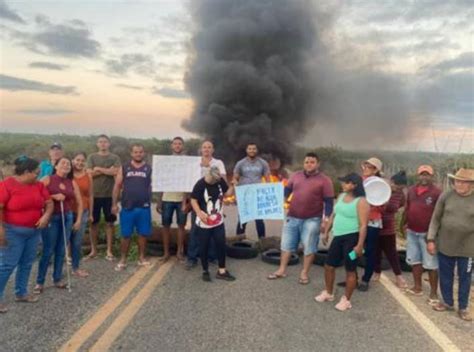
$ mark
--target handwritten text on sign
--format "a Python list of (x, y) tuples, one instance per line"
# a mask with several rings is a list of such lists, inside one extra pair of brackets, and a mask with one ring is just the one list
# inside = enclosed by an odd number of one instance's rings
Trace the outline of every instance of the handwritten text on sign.
[(284, 191), (282, 183), (263, 183), (261, 184), (255, 184), (240, 186), (236, 187), (237, 204), (241, 223), (245, 223), (257, 219), (284, 219), (284, 210), (283, 205)]
[(191, 192), (195, 184), (201, 177), (201, 170), (200, 166), (201, 158), (192, 156), (175, 156), (153, 155), (152, 187), (153, 192)]

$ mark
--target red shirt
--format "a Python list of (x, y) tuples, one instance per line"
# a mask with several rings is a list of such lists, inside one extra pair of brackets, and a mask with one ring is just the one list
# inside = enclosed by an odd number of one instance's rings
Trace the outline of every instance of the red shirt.
[(303, 170), (293, 174), (290, 178), (288, 182), (287, 188), (291, 189), (293, 196), (290, 205), (288, 215), (300, 219), (306, 219), (314, 217), (321, 217), (324, 209), (324, 198), (334, 198), (334, 194), (333, 185), (331, 179), (321, 172), (319, 172), (313, 175), (306, 175)]
[(440, 189), (433, 185), (429, 186), (424, 193), (418, 195), (416, 190), (418, 186), (416, 185), (409, 188), (408, 192), (406, 210), (407, 225), (410, 230), (420, 233), (426, 233), (428, 230), (432, 215), (437, 201), (441, 193)]
[(0, 204), (4, 204), (4, 222), (11, 225), (32, 228), (34, 228), (37, 221), (41, 218), (46, 201), (50, 199), (49, 193), (45, 186), (40, 182), (36, 182), (32, 184), (23, 184), (19, 182), (13, 177), (9, 177), (4, 181), (0, 183)]
[(392, 192), (391, 197), (388, 202), (388, 203), (383, 206), (382, 219), (383, 223), (383, 227), (380, 232), (380, 235), (393, 235), (396, 233), (395, 228), (395, 216), (399, 209), (405, 205), (405, 194), (401, 191)]

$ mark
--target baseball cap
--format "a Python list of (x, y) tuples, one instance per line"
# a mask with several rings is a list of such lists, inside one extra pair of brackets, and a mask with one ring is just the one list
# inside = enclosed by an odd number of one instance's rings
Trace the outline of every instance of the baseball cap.
[(345, 183), (360, 184), (364, 183), (363, 182), (362, 177), (358, 174), (353, 172), (341, 177), (338, 177), (338, 180)]
[(379, 172), (382, 171), (383, 163), (377, 158), (373, 157), (368, 159), (363, 163), (367, 163), (375, 167)]
[(419, 175), (424, 172), (426, 172), (431, 175), (434, 175), (434, 171), (432, 167), (429, 165), (422, 165), (418, 167), (417, 171), (417, 175)]
[(63, 150), (62, 149), (62, 145), (58, 142), (54, 142), (50, 147), (50, 149), (54, 149), (55, 148)]

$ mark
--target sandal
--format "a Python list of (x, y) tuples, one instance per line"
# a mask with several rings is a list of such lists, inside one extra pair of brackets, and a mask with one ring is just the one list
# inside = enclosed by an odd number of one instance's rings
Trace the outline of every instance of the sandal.
[(444, 303), (438, 302), (439, 303), (432, 306), (433, 310), (437, 311), (438, 312), (450, 311), (454, 311), (454, 307), (452, 306), (450, 306)]
[(171, 257), (169, 255), (167, 256), (163, 256), (159, 258), (159, 261), (162, 263), (164, 263), (168, 261)]
[(305, 285), (309, 284), (310, 280), (309, 278), (302, 278), (300, 277), (298, 281), (300, 283), (298, 284)]
[(63, 282), (57, 282), (59, 283), (54, 283), (54, 286), (59, 289), (66, 289), (68, 288), (68, 284)]
[(149, 267), (151, 266), (151, 262), (150, 262), (146, 260), (140, 261), (140, 259), (137, 263), (138, 266), (141, 267)]
[(404, 290), (406, 291), (404, 292), (410, 295), (417, 296), (419, 296), (417, 297), (423, 296), (423, 291), (418, 291), (420, 292), (414, 291), (415, 290), (409, 288), (409, 289)]
[(38, 302), (39, 299), (37, 295), (26, 295), (28, 296), (24, 296), (20, 297), (18, 295), (15, 299), (16, 302), (25, 303), (34, 303)]
[(114, 270), (118, 272), (124, 271), (127, 267), (127, 264), (122, 263), (118, 263), (115, 267)]
[(427, 302), (430, 306), (434, 306), (440, 303), (440, 300), (437, 298), (429, 298), (428, 297)]
[(8, 311), (8, 306), (7, 308), (6, 304), (0, 303), (0, 314), (5, 313), (9, 312)]
[(89, 276), (89, 274), (86, 270), (80, 269), (79, 269), (73, 272), (74, 277), (75, 276), (81, 278), (85, 278)]
[(42, 285), (37, 284), (34, 288), (33, 291), (33, 293), (38, 295), (43, 293), (44, 289), (44, 286)]
[(111, 255), (106, 255), (105, 259), (108, 261), (112, 262), (116, 260), (115, 256)]
[(287, 274), (283, 274), (271, 273), (273, 274), (269, 274), (267, 277), (268, 280), (273, 280), (285, 278), (287, 277)]
[(465, 321), (472, 321), (473, 319), (470, 313), (467, 309), (460, 309), (458, 312), (458, 317)]
[(98, 255), (97, 254), (91, 255), (93, 254), (91, 254), (87, 255), (84, 259), (86, 261), (94, 259), (96, 259)]

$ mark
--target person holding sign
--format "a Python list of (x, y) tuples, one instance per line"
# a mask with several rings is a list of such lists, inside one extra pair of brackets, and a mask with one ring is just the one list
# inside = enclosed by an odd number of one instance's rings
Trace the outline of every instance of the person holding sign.
[[(158, 200), (156, 210), (162, 215), (163, 235), (163, 239), (164, 255), (161, 260), (164, 262), (170, 258), (170, 253), (169, 249), (171, 236), (170, 229), (172, 222), (174, 213), (176, 213), (178, 229), (177, 247), (177, 257), (179, 261), (184, 261), (184, 249), (185, 227), (187, 219), (186, 198), (185, 193), (181, 192), (164, 192)], [(178, 136), (173, 139), (171, 145), (172, 155), (184, 155), (184, 142), (183, 138)]]
[[(214, 146), (211, 141), (205, 140), (201, 146), (201, 175), (203, 178), (208, 171), (213, 165), (218, 168), (222, 178), (225, 179), (226, 173), (224, 164), (221, 160), (213, 158)], [(191, 216), (192, 220), (192, 225), (189, 237), (187, 256), (186, 269), (191, 269), (197, 265), (197, 259), (199, 252), (199, 243), (196, 234), (196, 213), (192, 212)], [(209, 248), (208, 258), (212, 261), (215, 260), (215, 254), (214, 243), (211, 241)]]
[(152, 171), (150, 165), (146, 164), (144, 145), (136, 143), (131, 146), (131, 156), (132, 160), (128, 163), (123, 165), (116, 178), (113, 194), (112, 213), (118, 216), (118, 199), (121, 193), (120, 225), (122, 238), (121, 243), (121, 257), (119, 262), (114, 269), (117, 271), (123, 271), (127, 266), (127, 258), (133, 233), (136, 229), (138, 236), (138, 254), (139, 252), (138, 266), (150, 266), (150, 262), (145, 259), (145, 250), (148, 237), (151, 235), (152, 230), (151, 207), (151, 177)]
[(202, 277), (203, 281), (210, 282), (211, 278), (208, 269), (208, 250), (210, 241), (213, 240), (215, 244), (218, 261), (218, 270), (215, 278), (233, 282), (236, 278), (228, 272), (225, 265), (225, 231), (223, 211), (223, 200), (225, 196), (230, 196), (233, 191), (233, 187), (229, 187), (226, 182), (222, 177), (218, 167), (212, 166), (206, 173), (204, 177), (197, 182), (193, 189), (191, 196), (191, 205), (196, 214), (196, 232), (200, 247), (200, 255), (203, 272)]
[(333, 233), (333, 238), (328, 253), (328, 257), (325, 264), (325, 284), (326, 288), (314, 299), (318, 302), (332, 302), (335, 298), (334, 292), (335, 268), (343, 261), (346, 271), (346, 276), (345, 295), (341, 297), (340, 302), (334, 307), (341, 312), (352, 308), (350, 300), (357, 283), (356, 271), (357, 265), (357, 258), (363, 256), (364, 242), (366, 238), (369, 218), (370, 207), (365, 197), (365, 193), (362, 177), (355, 173), (352, 173), (343, 177), (339, 178), (342, 184), (343, 193), (339, 196), (334, 208), (334, 212), (330, 218), (325, 230), (322, 239), (323, 243), (327, 243), (329, 238), (329, 232), (332, 227)]
[(303, 166), (304, 170), (294, 173), (290, 178), (284, 193), (287, 197), (293, 192), (293, 196), (285, 223), (282, 231), (281, 248), (281, 257), (279, 270), (268, 276), (269, 280), (282, 278), (286, 277), (286, 269), (291, 256), (291, 252), (296, 252), (300, 241), (303, 245), (304, 249), (304, 261), (303, 268), (300, 274), (299, 284), (309, 284), (308, 272), (314, 260), (314, 255), (317, 251), (321, 222), (324, 213), (326, 220), (332, 213), (334, 195), (333, 186), (331, 179), (323, 173), (319, 171), (319, 157), (314, 153), (308, 153), (305, 157)]
[[(270, 180), (270, 171), (268, 163), (263, 159), (257, 156), (258, 152), (257, 144), (253, 143), (249, 143), (246, 148), (246, 152), (247, 156), (236, 164), (234, 168), (234, 177), (233, 182), (233, 186), (253, 184), (262, 182), (262, 178), (263, 176), (268, 183)], [(265, 224), (263, 220), (256, 219), (256, 223), (257, 233), (259, 238), (265, 237)], [(245, 235), (246, 223), (242, 224), (239, 219), (237, 226), (236, 235)]]

